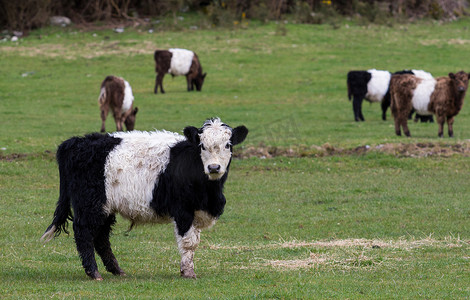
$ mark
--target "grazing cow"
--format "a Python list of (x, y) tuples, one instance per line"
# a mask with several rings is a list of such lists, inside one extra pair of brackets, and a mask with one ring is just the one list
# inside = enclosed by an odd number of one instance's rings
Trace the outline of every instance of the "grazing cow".
[(350, 101), (353, 96), (353, 109), (355, 121), (365, 121), (362, 112), (362, 101), (365, 99), (370, 102), (382, 102), (382, 107), (383, 113), (382, 118), (386, 121), (386, 113), (387, 107), (384, 106), (383, 100), (388, 91), (391, 74), (390, 72), (381, 70), (372, 69), (367, 71), (352, 71), (348, 72), (347, 77), (348, 97)]
[(102, 123), (101, 128), (101, 132), (105, 132), (105, 122), (110, 108), (113, 112), (113, 116), (116, 124), (116, 131), (123, 131), (123, 124), (125, 124), (128, 131), (132, 131), (135, 125), (136, 115), (138, 111), (138, 108), (133, 109), (133, 104), (134, 98), (131, 87), (127, 81), (122, 78), (113, 76), (107, 76), (102, 83), (100, 93), (98, 100), (100, 107)]
[(450, 73), (445, 77), (441, 77), (434, 79), (422, 79), (412, 75), (406, 74), (393, 76), (390, 83), (391, 103), (391, 108), (395, 123), (395, 130), (396, 134), (401, 136), (401, 126), (406, 136), (411, 136), (407, 124), (408, 116), (413, 108), (421, 115), (426, 115), (435, 114), (439, 126), (438, 133), (439, 138), (443, 136), (443, 130), (444, 122), (447, 121), (449, 138), (453, 136), (453, 125), (454, 119), (461, 109), (468, 86), (469, 74), (463, 71), (456, 73)]
[(185, 75), (187, 82), (187, 91), (193, 91), (195, 86), (197, 91), (201, 91), (204, 80), (207, 74), (202, 72), (202, 68), (197, 55), (192, 51), (184, 49), (173, 48), (168, 50), (156, 50), (154, 53), (154, 58), (156, 65), (156, 73), (157, 73), (154, 93), (157, 94), (159, 85), (161, 93), (165, 93), (162, 83), (166, 73), (170, 73), (173, 77), (176, 76)]
[(113, 133), (104, 135), (96, 133), (81, 137), (74, 137), (64, 142), (58, 147), (57, 154), (60, 178), (60, 194), (52, 223), (40, 239), (48, 241), (66, 230), (68, 219), (72, 220), (75, 240), (86, 274), (93, 279), (102, 280), (95, 259), (95, 250), (101, 258), (107, 270), (115, 275), (124, 275), (111, 249), (109, 238), (112, 226), (116, 221), (115, 214), (119, 213), (133, 224), (174, 222), (175, 228), (175, 235), (181, 257), (180, 272), (184, 278), (195, 278), (193, 258), (194, 252), (199, 243), (201, 230), (210, 227), (222, 215), (226, 201), (222, 191), (228, 175), (232, 154), (232, 147), (244, 141), (249, 131), (244, 125), (233, 129), (216, 118), (206, 121), (200, 129), (191, 126), (184, 128), (184, 136), (169, 131), (142, 132), (138, 131)]

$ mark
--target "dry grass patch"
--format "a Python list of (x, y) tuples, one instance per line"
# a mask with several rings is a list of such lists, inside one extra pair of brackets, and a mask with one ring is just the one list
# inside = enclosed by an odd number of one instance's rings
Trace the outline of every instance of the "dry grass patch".
[[(284, 241), (265, 245), (251, 246), (245, 246), (241, 245), (235, 246), (210, 245), (209, 248), (215, 250), (234, 250), (242, 252), (255, 252), (263, 250), (275, 250), (284, 249), (305, 248), (305, 254), (298, 258), (284, 259), (269, 259), (255, 253), (255, 259), (248, 265), (238, 265), (233, 268), (240, 269), (260, 269), (269, 267), (281, 270), (304, 269), (315, 268), (321, 266), (328, 266), (334, 268), (344, 269), (361, 268), (374, 268), (378, 266), (384, 265), (392, 267), (398, 262), (403, 260), (403, 255), (414, 250), (420, 250), (428, 248), (439, 249), (469, 247), (470, 241), (462, 241), (460, 238), (450, 237), (443, 240), (438, 240), (428, 237), (428, 238), (416, 240), (405, 240), (405, 239), (385, 241), (386, 240), (350, 239), (323, 241)], [(397, 256), (397, 252), (403, 253)]]
[(366, 145), (353, 148), (342, 148), (326, 143), (320, 146), (316, 145), (307, 146), (305, 145), (299, 145), (288, 147), (266, 146), (267, 145), (251, 146), (237, 149), (234, 154), (235, 157), (242, 158), (256, 157), (261, 158), (269, 158), (281, 156), (286, 157), (317, 157), (347, 155), (362, 155), (373, 152), (377, 152), (389, 154), (398, 157), (449, 157), (455, 155), (470, 156), (470, 142), (465, 141), (453, 144), (449, 144), (436, 142), (422, 143), (389, 143), (372, 146)]
[(73, 60), (79, 58), (84, 58), (89, 59), (103, 56), (116, 55), (132, 56), (141, 54), (152, 55), (154, 51), (158, 48), (156, 44), (150, 41), (127, 40), (126, 42), (116, 41), (101, 41), (79, 44), (75, 43), (69, 44), (44, 44), (32, 46), (25, 46), (21, 45), (13, 46), (7, 46), (1, 47), (1, 50), (6, 53), (13, 53), (16, 55), (27, 57), (35, 57), (40, 56), (50, 58), (55, 58), (59, 57), (69, 60)]

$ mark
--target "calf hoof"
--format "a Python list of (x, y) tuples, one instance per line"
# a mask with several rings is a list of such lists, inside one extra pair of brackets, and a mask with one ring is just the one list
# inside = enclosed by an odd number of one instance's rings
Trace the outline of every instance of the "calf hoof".
[(87, 273), (88, 276), (92, 279), (98, 281), (102, 281), (103, 279), (99, 272), (97, 270), (91, 273)]
[(119, 268), (118, 270), (110, 272), (114, 275), (117, 276), (122, 276), (124, 277), (128, 275), (123, 271), (123, 270)]
[(196, 279), (196, 275), (193, 269), (189, 269), (191, 270), (181, 270), (181, 275), (183, 278)]

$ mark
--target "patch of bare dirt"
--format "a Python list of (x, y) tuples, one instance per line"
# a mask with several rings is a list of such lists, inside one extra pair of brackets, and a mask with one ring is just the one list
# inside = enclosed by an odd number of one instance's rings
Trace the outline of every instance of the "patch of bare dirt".
[(54, 158), (55, 160), (55, 153), (47, 150), (42, 153), (21, 153), (1, 154), (0, 152), (0, 161), (4, 161), (9, 162), (24, 160), (29, 158), (30, 157), (41, 157), (53, 160)]
[(449, 157), (455, 155), (470, 156), (470, 142), (461, 142), (453, 144), (436, 142), (436, 143), (428, 142), (430, 143), (389, 143), (372, 146), (366, 145), (353, 148), (345, 148), (337, 147), (327, 143), (320, 146), (315, 145), (307, 146), (278, 147), (274, 146), (267, 146), (263, 145), (240, 148), (235, 151), (234, 156), (238, 158), (248, 158), (252, 157), (265, 158), (269, 158), (281, 156), (284, 157), (318, 157), (331, 156), (354, 155), (362, 155), (375, 152), (384, 153), (400, 157)]

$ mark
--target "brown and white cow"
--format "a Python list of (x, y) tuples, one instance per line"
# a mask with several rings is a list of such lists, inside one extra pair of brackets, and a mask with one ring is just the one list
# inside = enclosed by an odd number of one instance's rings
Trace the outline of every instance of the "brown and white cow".
[(469, 81), (469, 74), (463, 71), (456, 73), (450, 73), (444, 77), (424, 79), (409, 74), (397, 75), (393, 75), (390, 83), (391, 103), (391, 109), (394, 117), (396, 134), (400, 136), (402, 126), (405, 135), (410, 137), (410, 133), (407, 124), (408, 117), (412, 109), (421, 115), (428, 115), (435, 114), (439, 125), (438, 136), (442, 138), (444, 122), (447, 121), (449, 138), (453, 136), (453, 124), (455, 116), (459, 113), (462, 108)]
[(128, 131), (132, 131), (135, 125), (136, 115), (138, 111), (138, 108), (133, 109), (133, 104), (134, 98), (131, 87), (127, 81), (122, 78), (114, 76), (107, 76), (101, 84), (101, 88), (100, 95), (98, 100), (100, 107), (102, 123), (101, 132), (105, 132), (105, 123), (109, 110), (112, 110), (114, 119), (116, 124), (116, 131), (123, 131), (123, 124), (125, 124)]
[(201, 91), (204, 80), (207, 74), (202, 72), (202, 68), (197, 55), (192, 51), (184, 49), (173, 48), (168, 50), (156, 50), (154, 53), (154, 58), (156, 65), (156, 82), (154, 92), (156, 95), (158, 92), (158, 86), (160, 86), (161, 93), (165, 93), (162, 83), (166, 73), (169, 73), (173, 76), (185, 75), (187, 82), (187, 91), (193, 91), (195, 86), (197, 91)]

